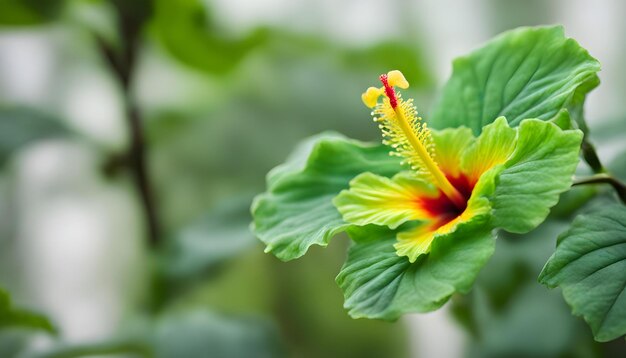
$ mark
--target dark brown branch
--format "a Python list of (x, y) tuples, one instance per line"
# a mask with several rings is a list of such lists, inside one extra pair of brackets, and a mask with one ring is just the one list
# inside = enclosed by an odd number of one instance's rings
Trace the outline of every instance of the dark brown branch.
[(95, 36), (102, 56), (121, 85), (125, 102), (125, 113), (129, 134), (128, 158), (134, 181), (144, 213), (146, 223), (148, 239), (151, 246), (157, 246), (160, 240), (160, 230), (152, 183), (147, 166), (147, 144), (144, 137), (144, 131), (141, 113), (132, 96), (131, 84), (140, 37), (141, 30), (145, 21), (147, 13), (137, 12), (138, 7), (132, 8), (126, 8), (125, 2), (114, 2), (118, 17), (120, 44), (119, 49), (115, 48), (102, 38)]
[(620, 181), (616, 178), (608, 174), (604, 173), (600, 173), (592, 176), (575, 181), (572, 186), (584, 185), (601, 184), (607, 184), (611, 185), (618, 195), (621, 201), (626, 205), (626, 185)]
[(147, 229), (148, 239), (152, 246), (156, 246), (160, 239), (160, 232), (158, 216), (154, 198), (152, 182), (148, 171), (147, 160), (147, 146), (143, 135), (144, 131), (141, 117), (138, 107), (128, 102), (126, 111), (127, 121), (129, 127), (130, 137), (129, 156), (135, 182), (144, 211)]

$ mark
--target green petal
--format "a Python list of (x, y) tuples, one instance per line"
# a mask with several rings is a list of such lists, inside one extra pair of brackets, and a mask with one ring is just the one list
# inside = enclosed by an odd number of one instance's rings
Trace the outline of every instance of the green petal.
[(432, 311), (442, 306), (455, 292), (464, 293), (468, 292), (478, 273), (494, 251), (495, 242), (483, 218), (479, 220), (459, 225), (453, 233), (438, 238), (432, 243), (431, 252), (411, 264), (406, 257), (398, 256), (394, 247), (396, 232), (387, 228), (376, 226), (352, 227), (347, 231), (355, 243), (349, 250), (348, 258), (336, 280), (344, 292), (345, 302), (344, 306), (353, 318), (377, 318), (391, 320), (396, 319), (403, 313)]
[(551, 27), (521, 28), (507, 32), (490, 41), (483, 47), (464, 57), (457, 58), (453, 64), (453, 74), (445, 86), (442, 96), (435, 107), (430, 123), (433, 128), (457, 127), (462, 125), (470, 127), (475, 134), (479, 134), (483, 127), (501, 116), (505, 116), (513, 127), (518, 126), (523, 119), (532, 118), (547, 120), (553, 117), (560, 109), (570, 107), (580, 108), (586, 94), (598, 84), (597, 72), (600, 68), (599, 62), (575, 41), (564, 36), (563, 27)]
[(431, 132), (434, 144), (435, 158), (439, 166), (446, 174), (454, 177), (458, 177), (460, 166), (460, 159), (469, 146), (474, 142), (475, 138), (472, 133), (471, 129), (464, 127), (460, 127), (458, 128), (448, 128), (438, 131), (435, 130)]
[(273, 252), (280, 260), (290, 260), (302, 256), (312, 244), (326, 246), (332, 236), (342, 231), (348, 226), (332, 203), (332, 199), (342, 190), (347, 188), (349, 181), (359, 174), (366, 171), (387, 176), (392, 176), (402, 170), (398, 160), (388, 155), (388, 148), (382, 145), (372, 145), (352, 140), (336, 135), (322, 135), (310, 139), (300, 146), (288, 161), (270, 172), (267, 179), (268, 190), (256, 197), (252, 207), (254, 221), (252, 230), (267, 245), (266, 252)]
[(504, 117), (500, 117), (484, 128), (481, 134), (471, 146), (467, 150), (462, 153), (461, 166), (466, 174), (471, 178), (477, 181), (481, 175), (490, 169), (507, 161), (515, 147), (517, 132), (515, 129), (509, 127), (507, 121)]
[(495, 178), (495, 189), (491, 199), (494, 219), (494, 226), (502, 228), (510, 232), (523, 233), (530, 231), (542, 222), (549, 213), (549, 209), (558, 202), (559, 195), (571, 186), (573, 175), (579, 160), (578, 154), (582, 138), (582, 132), (578, 130), (571, 130), (563, 131), (555, 124), (535, 119), (529, 119), (522, 122), (518, 129), (518, 137), (516, 146), (508, 161), (503, 165), (502, 170)]
[(612, 340), (626, 334), (626, 262), (626, 208), (621, 205), (611, 205), (593, 213), (576, 218), (570, 229), (559, 236), (556, 252), (551, 256), (539, 277), (540, 282), (550, 287), (561, 287), (564, 298), (572, 308), (574, 314), (583, 317), (590, 326), (596, 339), (603, 342)]
[(350, 182), (350, 189), (343, 191), (332, 201), (346, 222), (362, 226), (368, 224), (385, 225), (393, 229), (410, 220), (416, 220), (423, 219), (426, 215), (415, 203), (416, 198), (427, 196), (431, 197), (437, 195), (437, 189), (427, 182), (407, 172), (397, 174), (391, 179), (370, 173), (363, 173)]

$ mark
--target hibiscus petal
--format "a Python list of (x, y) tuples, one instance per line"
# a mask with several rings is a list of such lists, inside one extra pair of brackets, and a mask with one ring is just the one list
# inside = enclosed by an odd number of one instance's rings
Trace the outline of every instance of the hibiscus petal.
[(391, 179), (367, 172), (356, 177), (350, 183), (350, 189), (343, 191), (332, 201), (346, 222), (361, 226), (369, 224), (385, 225), (393, 229), (408, 221), (429, 219), (433, 216), (421, 204), (420, 198), (431, 198), (436, 197), (438, 193), (434, 186), (416, 175), (408, 172), (399, 173)]
[(497, 165), (504, 163), (512, 153), (515, 147), (517, 132), (516, 130), (508, 126), (507, 121), (504, 117), (500, 117), (492, 123), (484, 127), (482, 133), (470, 147), (463, 154), (461, 161), (461, 166), (472, 183), (476, 183), (484, 173)]
[(435, 159), (441, 169), (447, 176), (458, 177), (460, 173), (460, 162), (463, 154), (475, 140), (470, 128), (463, 127), (457, 128), (449, 128), (444, 130), (431, 132), (433, 140)]
[(525, 119), (520, 125), (518, 131), (518, 138), (515, 150), (507, 162), (503, 164), (503, 170), (497, 175), (495, 189), (491, 199), (493, 208), (494, 224), (510, 232), (523, 233), (530, 231), (542, 222), (548, 214), (551, 207), (558, 202), (560, 194), (570, 188), (575, 170), (579, 161), (579, 151), (583, 135), (580, 130), (563, 130), (554, 124), (536, 119)]

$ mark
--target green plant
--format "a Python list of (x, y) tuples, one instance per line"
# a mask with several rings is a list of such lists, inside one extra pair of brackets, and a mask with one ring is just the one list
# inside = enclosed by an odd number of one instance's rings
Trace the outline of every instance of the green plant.
[[(574, 185), (611, 183), (624, 203), (624, 185), (604, 168), (588, 139), (588, 130), (582, 114), (585, 95), (599, 84), (597, 74), (601, 65), (573, 40), (565, 37), (561, 27), (520, 28), (500, 35), (472, 53), (454, 61), (453, 72), (428, 120), (428, 128), (417, 114), (412, 100), (404, 100), (393, 87), (408, 88), (408, 82), (398, 70), (381, 76), (383, 88), (371, 87), (362, 96), (383, 133), (383, 145), (356, 141), (331, 133), (306, 140), (286, 162), (268, 173), (266, 192), (257, 196), (252, 207), (255, 234), (266, 244), (266, 251), (285, 261), (303, 256), (311, 245), (327, 246), (332, 237), (345, 230), (352, 241), (346, 262), (336, 279), (345, 296), (344, 306), (352, 317), (395, 319), (408, 312), (428, 312), (439, 308), (457, 293), (468, 294), (480, 271), (494, 252), (496, 237), (528, 233), (542, 223), (562, 196)], [(540, 281), (551, 287), (560, 286), (574, 314), (584, 316), (598, 341), (609, 341), (626, 334), (626, 207), (616, 204), (574, 220), (572, 227), (559, 236), (557, 249), (540, 275)], [(581, 153), (596, 176), (572, 181)], [(572, 213), (593, 202), (594, 193), (581, 200), (560, 203), (559, 209)]]

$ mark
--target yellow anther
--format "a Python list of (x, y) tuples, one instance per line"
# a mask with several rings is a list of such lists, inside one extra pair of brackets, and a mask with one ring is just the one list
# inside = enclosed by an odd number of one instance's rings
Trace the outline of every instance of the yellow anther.
[(398, 87), (402, 89), (407, 89), (409, 86), (409, 84), (402, 73), (398, 70), (393, 70), (388, 72), (387, 76), (389, 85)]
[(383, 93), (383, 88), (369, 87), (362, 95), (361, 97), (363, 102), (367, 107), (372, 108), (376, 106), (378, 99)]

